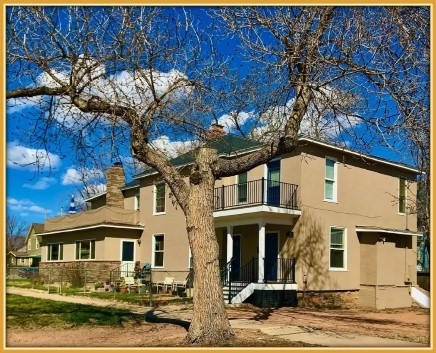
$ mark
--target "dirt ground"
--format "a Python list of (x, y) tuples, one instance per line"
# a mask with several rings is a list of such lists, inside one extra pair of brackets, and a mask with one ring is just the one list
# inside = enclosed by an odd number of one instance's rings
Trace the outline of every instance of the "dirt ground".
[[(429, 345), (429, 333), (430, 317), (428, 311), (417, 308), (392, 310), (388, 311), (374, 311), (354, 309), (336, 310), (318, 310), (298, 308), (261, 309), (249, 306), (228, 309), (229, 319), (249, 319), (272, 325), (293, 325), (318, 330), (324, 330), (336, 332), (345, 332), (404, 340)], [(186, 334), (186, 330), (178, 325), (163, 323), (151, 323), (145, 322), (139, 325), (126, 325), (122, 327), (89, 327), (56, 329), (48, 328), (36, 330), (10, 329), (6, 330), (6, 347), (160, 347), (169, 347), (184, 346), (183, 340)], [(234, 346), (293, 346), (309, 346), (298, 342), (283, 341), (279, 338), (261, 333), (259, 329), (234, 329), (237, 340)]]

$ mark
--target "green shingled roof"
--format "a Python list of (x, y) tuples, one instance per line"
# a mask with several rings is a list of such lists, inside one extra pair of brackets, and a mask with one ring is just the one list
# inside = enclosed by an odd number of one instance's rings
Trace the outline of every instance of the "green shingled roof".
[[(221, 136), (207, 142), (207, 146), (216, 149), (218, 154), (221, 156), (229, 156), (251, 150), (256, 149), (261, 147), (261, 144), (259, 142), (249, 139), (237, 136), (230, 134), (225, 135)], [(194, 149), (190, 151), (179, 156), (174, 158), (170, 161), (172, 165), (176, 166), (180, 166), (192, 163), (194, 160), (197, 149)], [(150, 168), (141, 173), (135, 176), (136, 179), (149, 174), (155, 170)], [(127, 187), (127, 183), (125, 187)], [(135, 185), (131, 185), (131, 187)]]

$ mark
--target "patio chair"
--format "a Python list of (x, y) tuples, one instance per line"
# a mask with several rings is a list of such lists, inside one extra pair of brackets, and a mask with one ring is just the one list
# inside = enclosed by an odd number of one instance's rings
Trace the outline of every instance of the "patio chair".
[(165, 292), (169, 289), (173, 290), (174, 286), (174, 277), (165, 277), (164, 281), (159, 283), (160, 282), (156, 283), (157, 287), (157, 291), (159, 291), (159, 287), (161, 287)]
[(130, 293), (132, 287), (137, 287), (137, 285), (135, 281), (134, 277), (133, 277), (127, 276), (129, 277), (124, 277), (124, 282), (126, 286), (129, 293)]

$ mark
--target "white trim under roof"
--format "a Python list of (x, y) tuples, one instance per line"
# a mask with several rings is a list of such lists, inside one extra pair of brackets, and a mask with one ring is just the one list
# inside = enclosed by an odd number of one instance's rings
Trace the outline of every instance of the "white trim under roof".
[(312, 143), (332, 149), (339, 151), (348, 153), (352, 155), (374, 161), (378, 163), (384, 164), (402, 169), (419, 174), (424, 174), (424, 172), (412, 167), (400, 164), (386, 160), (373, 156), (355, 151), (346, 148), (333, 145), (328, 143), (315, 140), (305, 137), (301, 137), (298, 141), (306, 141)]
[(63, 233), (69, 232), (73, 232), (77, 231), (84, 230), (99, 228), (105, 227), (108, 228), (129, 229), (130, 230), (144, 230), (145, 226), (132, 226), (122, 225), (106, 224), (102, 223), (102, 224), (95, 225), (83, 227), (73, 228), (55, 231), (40, 233), (37, 235), (47, 235)]
[(400, 230), (384, 228), (372, 226), (356, 226), (356, 232), (369, 232), (384, 233), (388, 233), (401, 235), (422, 236), (422, 233), (415, 232), (407, 230)]

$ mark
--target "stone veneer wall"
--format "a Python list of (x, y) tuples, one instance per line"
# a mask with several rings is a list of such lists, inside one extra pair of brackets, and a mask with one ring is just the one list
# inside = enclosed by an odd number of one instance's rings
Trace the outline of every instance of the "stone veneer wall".
[(73, 261), (71, 262), (41, 262), (39, 266), (39, 273), (52, 283), (57, 282), (72, 282), (75, 278), (82, 277), (87, 284), (106, 281), (111, 279), (111, 271), (120, 267), (120, 261)]

